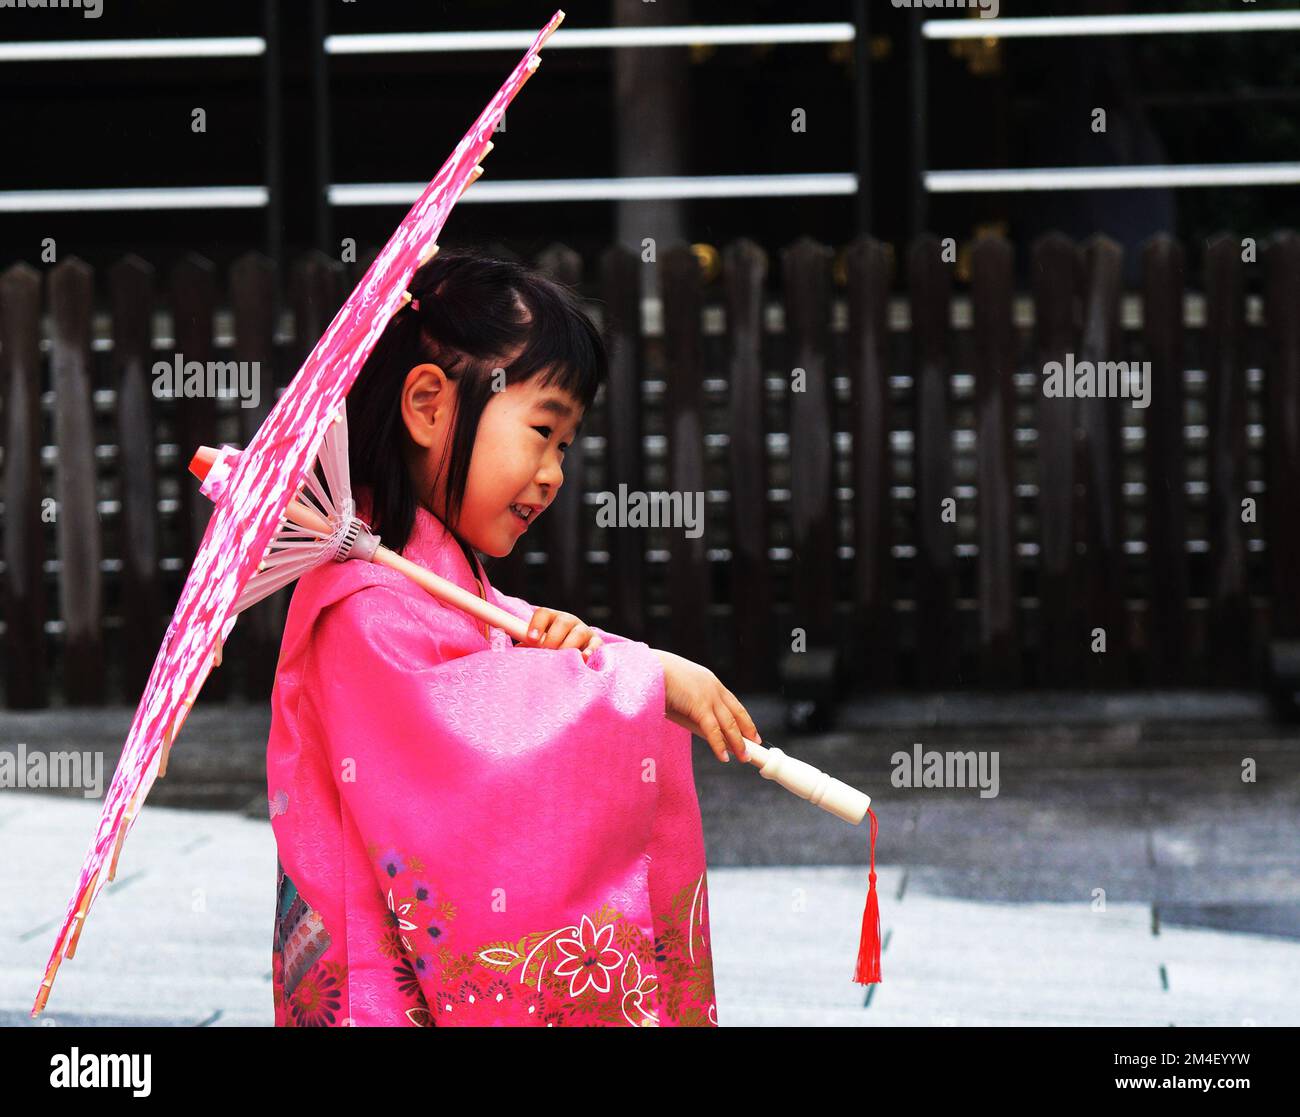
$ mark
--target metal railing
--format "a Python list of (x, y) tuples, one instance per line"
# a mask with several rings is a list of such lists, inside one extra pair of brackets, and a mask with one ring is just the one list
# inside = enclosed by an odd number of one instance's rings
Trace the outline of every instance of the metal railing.
[[(1300, 183), (1300, 162), (1102, 167), (1091, 166), (982, 170), (930, 170), (925, 164), (924, 112), (914, 112), (916, 130), (913, 141), (921, 187), (927, 193), (993, 193), (1035, 191), (1192, 188), (1197, 187), (1285, 185)], [(1286, 31), (1300, 31), (1300, 11), (1263, 11), (1259, 12), (1172, 13), (1102, 16), (1069, 16), (920, 19), (920, 38), (932, 41), (1047, 38)], [(913, 59), (920, 95), (924, 97), (925, 52), (914, 42)], [(924, 203), (917, 202), (918, 214), (925, 213)]]

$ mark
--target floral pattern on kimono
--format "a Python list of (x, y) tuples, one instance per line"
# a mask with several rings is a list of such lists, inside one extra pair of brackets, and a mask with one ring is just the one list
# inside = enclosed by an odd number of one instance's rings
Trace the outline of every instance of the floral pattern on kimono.
[[(394, 979), (400, 993), (413, 999), (405, 1015), (416, 1026), (497, 1026), (516, 1023), (521, 1015), (547, 1027), (593, 1025), (659, 1026), (656, 1001), (660, 973), (671, 979), (660, 1005), (678, 1026), (717, 1025), (704, 874), (676, 894), (662, 917), (665, 930), (653, 937), (609, 904), (565, 927), (528, 933), (520, 939), (479, 942), (466, 949), (453, 932), (457, 908), (430, 879), (421, 859), (371, 847), (380, 869), (394, 880), (386, 898), (391, 919), (379, 944), (381, 951), (394, 959)], [(432, 981), (442, 986), (429, 1005), (420, 993)]]

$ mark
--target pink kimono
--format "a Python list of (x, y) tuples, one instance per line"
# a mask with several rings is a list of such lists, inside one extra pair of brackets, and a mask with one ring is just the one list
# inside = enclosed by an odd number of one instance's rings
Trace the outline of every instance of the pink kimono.
[[(516, 647), (510, 637), (433, 598), (402, 575), (375, 563), (353, 560), (320, 566), (301, 578), (293, 593), (278, 668), (268, 749), (268, 792), (279, 861), (273, 971), (276, 1026), (513, 1025), (716, 1026), (703, 838), (691, 763), (691, 735), (665, 718), (662, 665), (645, 644), (602, 632), (606, 644), (585, 663), (579, 652)], [(479, 592), (463, 552), (438, 519), (421, 507), (404, 556), (473, 592)], [(493, 589), (478, 566), (489, 600), (525, 620), (534, 607)], [(367, 519), (367, 490), (358, 493), (358, 514)]]

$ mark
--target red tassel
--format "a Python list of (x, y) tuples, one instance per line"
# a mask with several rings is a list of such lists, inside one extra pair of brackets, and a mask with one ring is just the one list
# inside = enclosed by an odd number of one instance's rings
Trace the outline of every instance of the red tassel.
[(878, 826), (878, 821), (873, 811), (868, 807), (870, 822), (870, 859), (869, 888), (864, 913), (856, 968), (853, 981), (860, 984), (881, 983), (881, 943), (878, 900), (876, 889), (877, 876), (874, 867), (874, 857)]

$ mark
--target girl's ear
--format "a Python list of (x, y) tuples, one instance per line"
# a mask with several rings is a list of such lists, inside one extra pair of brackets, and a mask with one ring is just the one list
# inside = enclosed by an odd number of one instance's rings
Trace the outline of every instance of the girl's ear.
[(401, 395), (402, 418), (413, 441), (426, 449), (436, 444), (435, 428), (441, 415), (445, 419), (450, 413), (452, 387), (443, 370), (436, 364), (426, 363), (413, 367), (407, 375)]

